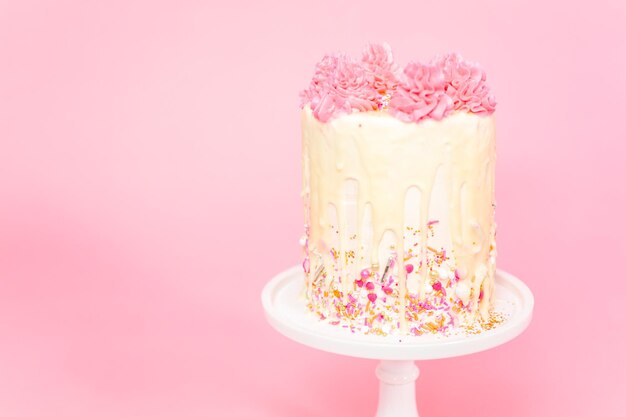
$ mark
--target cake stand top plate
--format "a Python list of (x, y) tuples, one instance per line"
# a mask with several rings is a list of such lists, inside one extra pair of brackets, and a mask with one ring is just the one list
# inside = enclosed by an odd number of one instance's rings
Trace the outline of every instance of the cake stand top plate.
[(320, 350), (355, 357), (384, 360), (417, 360), (438, 359), (464, 355), (486, 350), (510, 341), (524, 331), (531, 321), (534, 302), (533, 294), (522, 281), (509, 273), (500, 270), (496, 272), (495, 310), (505, 315), (505, 321), (492, 329), (476, 334), (458, 334), (447, 336), (429, 334), (420, 336), (382, 336), (353, 333), (347, 328), (332, 325), (319, 319), (307, 309), (304, 293), (304, 276), (300, 266), (289, 269), (275, 276), (263, 289), (262, 300), (267, 319), (274, 328), (287, 337), (300, 343)]

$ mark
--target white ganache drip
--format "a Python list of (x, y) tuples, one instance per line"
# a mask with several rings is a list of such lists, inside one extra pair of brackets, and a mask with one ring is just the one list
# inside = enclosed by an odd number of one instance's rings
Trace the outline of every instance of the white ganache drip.
[[(414, 123), (406, 123), (391, 116), (385, 111), (362, 112), (343, 115), (325, 123), (318, 122), (307, 105), (302, 112), (303, 166), (303, 194), (308, 237), (307, 246), (310, 265), (306, 286), (310, 288), (317, 274), (316, 288), (321, 288), (319, 297), (310, 300), (313, 311), (323, 304), (327, 308), (330, 302), (319, 298), (333, 295), (332, 287), (338, 289), (345, 305), (349, 295), (363, 298), (363, 289), (355, 285), (363, 269), (377, 271), (380, 277), (388, 265), (397, 281), (387, 303), (392, 306), (397, 322), (393, 323), (400, 333), (408, 333), (407, 311), (408, 295), (424, 301), (432, 296), (435, 279), (447, 286), (446, 300), (452, 305), (462, 303), (464, 317), (487, 318), (493, 298), (495, 263), (494, 183), (495, 165), (495, 117), (458, 112), (437, 121), (429, 119)], [(435, 263), (431, 254), (447, 253), (447, 260)], [(405, 263), (411, 263), (411, 274), (406, 273)]]

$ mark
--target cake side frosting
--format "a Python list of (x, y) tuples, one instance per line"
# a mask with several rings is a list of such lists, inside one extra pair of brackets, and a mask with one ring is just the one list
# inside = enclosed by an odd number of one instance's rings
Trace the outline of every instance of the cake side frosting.
[(304, 261), (307, 295), (311, 309), (331, 322), (367, 332), (413, 334), (441, 332), (481, 319), (488, 319), (494, 286), (495, 256), (494, 189), (495, 151), (495, 118), (458, 111), (439, 121), (425, 120), (419, 123), (406, 123), (383, 111), (356, 112), (325, 122), (319, 121), (308, 106), (302, 112), (303, 166), (303, 193), (307, 223), (306, 257)]
[(302, 94), (303, 191), (306, 225), (304, 269), (306, 293), (310, 309), (322, 319), (367, 333), (386, 334), (407, 334), (444, 333), (463, 328), (487, 327), (498, 321), (492, 313), (496, 251), (494, 214), (495, 136), (495, 100), (487, 84), (484, 69), (456, 54), (443, 55), (427, 63), (411, 62), (401, 69), (395, 62), (389, 45), (373, 44), (367, 47), (359, 61), (345, 55), (327, 55), (318, 63), (311, 84)]

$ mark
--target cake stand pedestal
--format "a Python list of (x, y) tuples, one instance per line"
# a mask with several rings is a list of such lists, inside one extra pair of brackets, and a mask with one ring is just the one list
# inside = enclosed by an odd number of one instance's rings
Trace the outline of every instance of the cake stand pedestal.
[(498, 269), (496, 273), (495, 309), (506, 317), (504, 322), (489, 330), (473, 335), (461, 334), (449, 336), (434, 335), (410, 336), (380, 336), (351, 333), (349, 329), (331, 325), (318, 319), (308, 311), (303, 291), (304, 276), (301, 267), (294, 267), (275, 276), (263, 289), (262, 302), (269, 323), (278, 331), (290, 339), (311, 347), (325, 351), (355, 357), (380, 360), (375, 372), (380, 384), (377, 417), (418, 417), (415, 395), (415, 384), (419, 371), (414, 361), (446, 358), (470, 354), (489, 349), (510, 341), (524, 331), (531, 320), (534, 301), (532, 293), (524, 283), (512, 275)]

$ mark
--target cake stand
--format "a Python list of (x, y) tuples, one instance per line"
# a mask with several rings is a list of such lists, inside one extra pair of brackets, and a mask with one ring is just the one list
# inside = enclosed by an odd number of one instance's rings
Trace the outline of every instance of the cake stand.
[(525, 330), (531, 320), (534, 301), (532, 293), (524, 283), (512, 275), (500, 270), (496, 272), (495, 310), (505, 315), (505, 321), (496, 327), (478, 334), (461, 334), (449, 336), (434, 335), (386, 337), (353, 333), (348, 329), (321, 321), (308, 311), (303, 291), (304, 276), (301, 267), (297, 266), (278, 274), (263, 288), (262, 303), (269, 323), (278, 331), (287, 337), (302, 344), (324, 351), (355, 357), (380, 360), (376, 373), (380, 383), (378, 408), (376, 417), (418, 417), (415, 396), (415, 382), (420, 372), (413, 361), (420, 360), (439, 359), (470, 354), (496, 347), (513, 339)]

